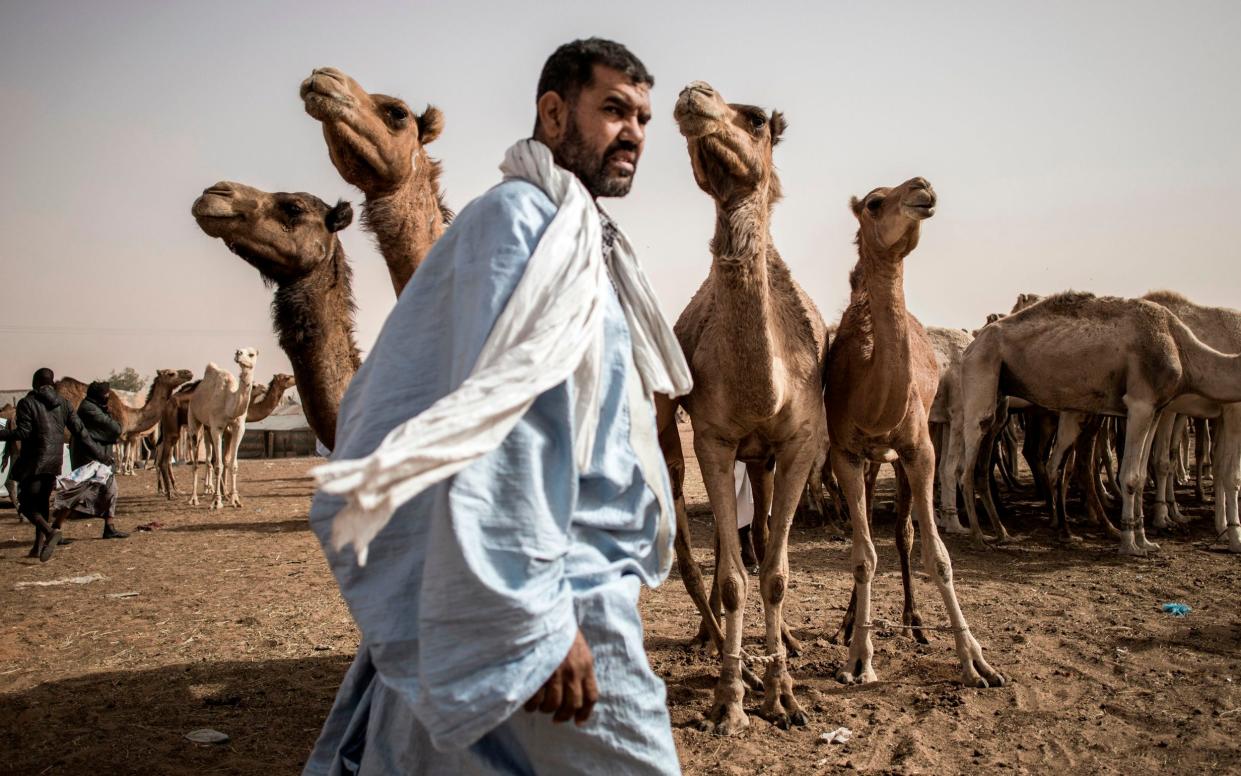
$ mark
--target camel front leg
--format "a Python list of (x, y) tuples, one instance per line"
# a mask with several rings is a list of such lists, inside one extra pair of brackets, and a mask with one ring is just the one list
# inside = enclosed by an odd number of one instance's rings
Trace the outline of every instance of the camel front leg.
[(231, 476), (231, 488), (230, 505), (239, 509), (242, 505), (239, 492), (238, 473), (239, 464), (238, 451), (244, 432), (244, 426), (240, 428), (233, 427), (229, 431), (229, 443), (226, 449), (228, 453), (225, 460), (225, 465)]
[(187, 429), (187, 444), (190, 449), (190, 458), (192, 462), (193, 482), (189, 504), (194, 506), (199, 504), (198, 494), (199, 436), (202, 428), (191, 415)]
[(1227, 539), (1229, 552), (1241, 554), (1241, 524), (1238, 513), (1238, 492), (1241, 487), (1241, 404), (1225, 405), (1215, 437), (1214, 462), (1217, 539)]
[(213, 427), (208, 430), (211, 440), (209, 453), (216, 486), (211, 507), (212, 510), (218, 510), (223, 508), (223, 479), (224, 473), (223, 450), (223, 429)]
[(901, 571), (903, 594), (902, 625), (913, 628), (909, 631), (911, 637), (920, 644), (931, 643), (922, 628), (923, 620), (917, 609), (912, 576), (911, 557), (914, 535), (914, 530), (911, 515), (911, 497), (910, 484), (902, 463), (894, 464), (896, 479), (896, 498), (897, 518), (895, 524), (895, 540)]
[(833, 472), (841, 488), (853, 530), (851, 557), (854, 581), (855, 611), (853, 633), (845, 665), (837, 675), (838, 681), (846, 684), (878, 681), (873, 666), (873, 646), (871, 636), (871, 587), (877, 564), (877, 554), (870, 536), (865, 499), (865, 462), (859, 457), (844, 451), (838, 446), (833, 446), (831, 452)]
[(1152, 431), (1157, 420), (1155, 408), (1148, 402), (1125, 398), (1128, 409), (1120, 476), (1122, 501), (1120, 554), (1145, 556), (1150, 548), (1142, 545), (1145, 539), (1143, 530), (1142, 542), (1138, 542), (1135, 516), (1135, 500), (1140, 492), (1141, 481), (1145, 479), (1146, 473), (1144, 465), (1150, 446)]
[(1052, 496), (1053, 522), (1057, 523), (1061, 533), (1061, 538), (1066, 541), (1077, 541), (1068, 524), (1065, 501), (1064, 486), (1067, 485), (1064, 466), (1066, 454), (1076, 441), (1080, 433), (1084, 417), (1080, 412), (1060, 412), (1057, 427), (1054, 445), (1045, 471), (1047, 478), (1046, 484)]
[(932, 577), (941, 594), (954, 634), (956, 651), (962, 666), (962, 683), (971, 687), (1002, 687), (1005, 679), (987, 663), (983, 656), (980, 644), (971, 634), (954, 589), (952, 563), (946, 547), (939, 536), (933, 520), (933, 454), (928, 441), (918, 445), (904, 457), (913, 503), (913, 512), (920, 528), (923, 557), (923, 567)]
[(749, 727), (749, 720), (743, 708), (744, 688), (742, 677), (742, 628), (747, 589), (746, 574), (741, 561), (739, 540), (736, 525), (736, 494), (733, 470), (736, 453), (736, 442), (719, 438), (695, 428), (694, 444), (709, 502), (713, 512), (716, 539), (719, 547), (716, 566), (716, 582), (720, 589), (725, 616), (723, 649), (721, 653), (721, 668), (714, 694), (714, 704), (701, 724), (704, 730), (722, 735), (734, 735)]
[(768, 662), (764, 682), (766, 691), (762, 711), (764, 717), (782, 729), (806, 724), (806, 714), (794, 695), (793, 682), (787, 668), (787, 654), (785, 644), (792, 639), (784, 622), (783, 607), (788, 584), (788, 543), (791, 526), (802, 491), (818, 454), (816, 447), (803, 438), (785, 442), (778, 454), (775, 476), (768, 542), (760, 570), (760, 591), (763, 599)]

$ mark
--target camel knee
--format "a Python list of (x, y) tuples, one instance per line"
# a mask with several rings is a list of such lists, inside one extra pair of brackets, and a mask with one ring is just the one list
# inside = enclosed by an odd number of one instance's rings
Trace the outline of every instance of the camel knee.
[(735, 575), (730, 574), (723, 579), (720, 585), (721, 600), (726, 611), (736, 611), (740, 610), (743, 604), (744, 592), (743, 581)]
[(765, 599), (768, 604), (775, 605), (781, 604), (785, 595), (787, 584), (787, 579), (783, 572), (778, 571), (771, 574), (763, 583), (763, 590)]
[(868, 559), (864, 559), (855, 563), (853, 571), (854, 581), (856, 585), (868, 585), (872, 581), (875, 570), (875, 565), (874, 561)]

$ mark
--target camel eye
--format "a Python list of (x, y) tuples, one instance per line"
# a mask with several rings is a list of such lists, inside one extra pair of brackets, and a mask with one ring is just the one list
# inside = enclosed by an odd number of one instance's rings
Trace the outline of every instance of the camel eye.
[(867, 210), (872, 213), (877, 213), (883, 203), (884, 198), (880, 196), (874, 196), (867, 201), (866, 206)]
[(409, 114), (406, 109), (398, 105), (391, 105), (387, 107), (387, 114), (395, 123), (401, 123), (408, 119)]
[(305, 208), (299, 203), (290, 201), (282, 203), (281, 206), (282, 211), (287, 215), (291, 217), (298, 217), (306, 212)]
[(758, 130), (764, 127), (767, 123), (767, 118), (765, 115), (758, 113), (752, 113), (748, 115), (751, 125), (754, 130)]

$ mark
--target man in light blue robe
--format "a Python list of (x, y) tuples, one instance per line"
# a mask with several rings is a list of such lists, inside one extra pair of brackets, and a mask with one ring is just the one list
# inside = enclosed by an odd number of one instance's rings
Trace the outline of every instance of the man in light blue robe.
[[(666, 471), (645, 478), (632, 445), (626, 387), (635, 370), (629, 328), (616, 293), (609, 286), (604, 297), (600, 414), (589, 464), (581, 468), (573, 455), (573, 388), (566, 382), (540, 395), (499, 448), (404, 504), (370, 544), (365, 567), (349, 547), (333, 551), (330, 531), (344, 499), (319, 492), (309, 516), (363, 639), (304, 772), (308, 774), (526, 773), (679, 773), (662, 682), (649, 668), (637, 606), (639, 586), (660, 584), (670, 566), (672, 531), (658, 501), (670, 501)], [(540, 188), (524, 180), (507, 180), (468, 205), (426, 258), (403, 293), (341, 404), (333, 459), (365, 458), (397, 426), (459, 387), (471, 369), (557, 207)], [(634, 56), (618, 44), (592, 39), (565, 45), (549, 59), (540, 82), (538, 136), (597, 197), (627, 193), (642, 145), (653, 80)], [(614, 232), (604, 216), (604, 251)]]

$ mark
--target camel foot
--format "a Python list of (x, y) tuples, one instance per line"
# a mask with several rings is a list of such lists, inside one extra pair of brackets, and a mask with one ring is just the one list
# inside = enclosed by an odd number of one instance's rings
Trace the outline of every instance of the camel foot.
[(972, 532), (958, 521), (948, 521), (943, 525), (939, 527), (940, 531), (946, 534), (961, 536), (968, 535)]
[(855, 658), (851, 655), (844, 669), (837, 673), (837, 681), (843, 684), (864, 684), (877, 682), (878, 678), (873, 668), (870, 658)]
[(902, 617), (902, 625), (913, 627), (908, 632), (913, 640), (920, 644), (930, 644), (930, 640), (923, 629), (924, 622), (920, 614), (915, 612)]
[(962, 677), (962, 682), (964, 686), (976, 688), (999, 688), (1004, 686), (1006, 680), (988, 664), (982, 656), (981, 649), (977, 643), (973, 642), (972, 655), (962, 663), (963, 670)]
[(1058, 533), (1058, 539), (1061, 543), (1068, 544), (1082, 544), (1082, 537), (1072, 533), (1071, 531), (1066, 530)]
[(762, 717), (781, 729), (786, 730), (793, 726), (804, 726), (807, 722), (806, 713), (795, 697), (792, 688), (792, 680), (785, 668), (772, 665), (765, 678), (765, 682), (769, 688), (760, 713)]
[(802, 649), (802, 645), (799, 640), (794, 637), (786, 624), (781, 624), (781, 631), (782, 640), (786, 650), (787, 655), (791, 657), (797, 657), (801, 655)]
[(971, 544), (975, 550), (982, 551), (989, 551), (995, 548), (987, 541), (986, 535), (980, 534), (973, 534)]
[(1121, 540), (1119, 548), (1119, 554), (1124, 555), (1138, 557), (1146, 557), (1147, 551), (1139, 546), (1135, 540), (1133, 531), (1121, 531)]
[(197, 496), (192, 496), (188, 501), (188, 505), (195, 506), (199, 506), (199, 500)]
[(748, 728), (750, 724), (749, 718), (745, 713), (740, 700), (721, 703), (717, 702), (706, 716), (699, 724), (700, 729), (711, 734), (723, 736), (731, 736), (739, 734)]

